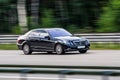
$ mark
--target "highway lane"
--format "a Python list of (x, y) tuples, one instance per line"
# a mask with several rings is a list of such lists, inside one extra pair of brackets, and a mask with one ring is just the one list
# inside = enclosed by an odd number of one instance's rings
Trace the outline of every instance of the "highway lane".
[[(102, 78), (102, 76), (90, 76), (86, 75), (88, 76), (82, 75), (67, 75), (63, 77), (60, 77), (60, 75), (56, 75), (55, 73), (55, 75), (47, 74), (27, 74), (26, 77), (22, 76), (19, 74), (8, 74), (0, 73), (0, 80), (27, 80), (25, 79), (30, 80), (101, 80)], [(112, 78), (114, 77), (110, 77), (109, 76), (110, 80), (119, 80), (120, 78), (116, 77)]]
[[(120, 66), (120, 50), (90, 50), (85, 54), (80, 54), (77, 52), (70, 52), (64, 55), (51, 54), (40, 52), (34, 53), (31, 55), (24, 55), (22, 51), (18, 50), (0, 50), (0, 64), (16, 64), (39, 65), (72, 65), (89, 66)], [(59, 77), (59, 75), (43, 74), (39, 74), (35, 75), (33, 74), (29, 74), (28, 76), (27, 74), (27, 79), (30, 80), (60, 80)], [(66, 80), (102, 80), (102, 76), (97, 76), (75, 75), (69, 75), (71, 76), (66, 76)], [(0, 80), (22, 80), (21, 77), (25, 77), (19, 74), (15, 74), (11, 73), (11, 74), (4, 73), (0, 73)], [(120, 79), (119, 75), (118, 77), (109, 77), (109, 80), (120, 80)]]
[(67, 53), (64, 55), (60, 55), (54, 54), (56, 53), (51, 54), (40, 52), (34, 53), (31, 55), (24, 55), (22, 51), (18, 50), (0, 50), (0, 64), (15, 64), (32, 65), (68, 65), (77, 66), (75, 65), (84, 66), (120, 66), (120, 50), (90, 50), (85, 54), (80, 54), (77, 52), (71, 52)]

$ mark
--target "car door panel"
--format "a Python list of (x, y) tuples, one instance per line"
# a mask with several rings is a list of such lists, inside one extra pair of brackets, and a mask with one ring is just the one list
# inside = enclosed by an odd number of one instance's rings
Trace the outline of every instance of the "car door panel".
[(31, 35), (30, 33), (28, 38), (30, 39), (28, 39), (31, 47), (33, 49), (39, 49), (39, 44), (38, 46), (39, 38), (39, 33), (37, 32), (32, 32)]
[(39, 40), (39, 38), (37, 37), (29, 37), (29, 41), (32, 48), (35, 49), (39, 49), (39, 44), (38, 46)]
[(45, 49), (46, 50), (54, 50), (54, 45), (55, 45), (54, 41), (49, 40), (45, 39), (41, 39), (40, 42), (40, 47)]

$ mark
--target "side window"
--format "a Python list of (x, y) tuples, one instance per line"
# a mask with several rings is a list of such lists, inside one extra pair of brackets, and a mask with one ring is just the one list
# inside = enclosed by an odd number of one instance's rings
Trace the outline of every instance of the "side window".
[(46, 38), (44, 37), (49, 36), (49, 34), (47, 33), (40, 33), (40, 38)]
[(31, 32), (29, 35), (29, 37), (39, 37), (39, 33), (37, 32)]
[(39, 38), (45, 38), (46, 36), (50, 36), (49, 35), (46, 31), (41, 31), (39, 36), (41, 37)]

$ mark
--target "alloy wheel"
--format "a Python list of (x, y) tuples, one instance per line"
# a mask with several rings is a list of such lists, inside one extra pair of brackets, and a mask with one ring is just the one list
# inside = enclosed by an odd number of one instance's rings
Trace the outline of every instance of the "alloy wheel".
[(58, 44), (56, 45), (56, 49), (55, 49), (57, 54), (59, 54), (59, 55), (64, 53), (64, 50), (62, 45)]
[(32, 52), (30, 49), (29, 45), (25, 44), (23, 47), (23, 51), (25, 55), (31, 54)]

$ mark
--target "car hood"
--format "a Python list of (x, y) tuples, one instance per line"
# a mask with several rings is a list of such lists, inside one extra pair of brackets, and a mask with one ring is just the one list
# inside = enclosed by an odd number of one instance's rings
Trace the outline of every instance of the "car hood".
[(81, 38), (80, 37), (70, 36), (65, 36), (63, 37), (55, 37), (55, 39), (62, 40), (67, 40), (65, 41), (72, 40), (80, 40)]

